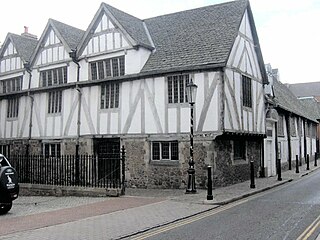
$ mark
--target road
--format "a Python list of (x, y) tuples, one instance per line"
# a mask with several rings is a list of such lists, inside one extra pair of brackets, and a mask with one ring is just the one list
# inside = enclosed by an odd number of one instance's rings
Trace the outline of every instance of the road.
[(150, 240), (169, 239), (189, 239), (187, 240), (196, 239), (234, 239), (272, 239), (276, 240), (283, 239), (297, 239), (301, 240), (312, 239), (316, 239), (320, 232), (320, 172), (305, 177), (298, 181), (295, 181), (280, 188), (258, 195), (224, 206), (218, 208), (188, 219), (170, 224), (163, 227), (152, 230), (131, 238), (137, 240), (146, 239)]

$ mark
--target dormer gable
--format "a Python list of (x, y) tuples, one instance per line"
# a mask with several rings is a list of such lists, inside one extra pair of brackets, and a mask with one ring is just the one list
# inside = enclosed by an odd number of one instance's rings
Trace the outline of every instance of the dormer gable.
[(143, 21), (119, 10), (107, 4), (102, 3), (89, 26), (78, 48), (78, 55), (81, 56), (95, 55), (104, 52), (110, 52), (128, 48), (137, 48), (142, 46), (150, 50), (154, 49), (148, 38), (147, 31)]
[(84, 32), (84, 31), (52, 19), (50, 18), (40, 39), (36, 49), (31, 59), (32, 65), (39, 66), (47, 65), (49, 64), (63, 62), (70, 59), (69, 54), (72, 51), (76, 48)]
[(12, 33), (8, 33), (3, 46), (0, 51), (0, 73), (8, 72), (13, 71), (19, 70), (24, 68), (24, 64), (28, 63), (33, 52), (36, 46), (38, 41), (35, 39), (30, 38), (18, 35)]

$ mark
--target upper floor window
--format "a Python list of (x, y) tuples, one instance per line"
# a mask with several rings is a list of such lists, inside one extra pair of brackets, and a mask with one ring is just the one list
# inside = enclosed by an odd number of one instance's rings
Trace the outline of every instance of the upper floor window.
[(167, 78), (168, 86), (168, 102), (169, 104), (174, 103), (186, 103), (188, 102), (186, 92), (186, 87), (189, 82), (189, 75), (176, 75), (174, 76), (170, 76)]
[(125, 73), (125, 67), (124, 60), (125, 62), (124, 56), (120, 56), (122, 57), (111, 58), (97, 61), (93, 62), (90, 63), (91, 75), (92, 80), (99, 80), (111, 77), (123, 76)]
[(54, 85), (58, 85), (62, 84), (67, 83), (67, 67), (62, 67), (60, 68), (53, 69), (42, 71), (40, 72), (41, 86), (45, 87)]
[(152, 142), (152, 148), (151, 150), (152, 160), (179, 160), (179, 155), (178, 142), (176, 141), (163, 141), (157, 142), (159, 141), (156, 141)]
[(243, 75), (242, 78), (242, 90), (243, 106), (251, 108), (252, 106), (252, 90), (251, 84), (252, 86), (251, 80), (252, 79), (248, 77)]
[(101, 85), (101, 98), (100, 107), (101, 109), (118, 108), (119, 106), (119, 83), (106, 83)]
[(62, 91), (53, 91), (48, 93), (49, 94), (48, 101), (48, 113), (60, 113), (62, 108)]
[(22, 89), (22, 81), (23, 77), (21, 76), (17, 77), (16, 77), (4, 80), (1, 81), (1, 87), (2, 93), (8, 93), (12, 92), (21, 91)]
[(19, 107), (19, 98), (17, 97), (12, 97), (14, 98), (10, 98), (8, 99), (7, 114), (7, 118), (14, 118), (18, 117)]

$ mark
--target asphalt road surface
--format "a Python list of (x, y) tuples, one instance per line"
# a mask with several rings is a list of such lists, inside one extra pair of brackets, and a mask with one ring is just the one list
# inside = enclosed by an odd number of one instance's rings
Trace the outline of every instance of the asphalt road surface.
[(320, 171), (297, 181), (295, 181), (280, 188), (227, 205), (218, 208), (188, 219), (170, 224), (144, 233), (131, 238), (136, 240), (141, 239), (155, 240), (164, 239), (182, 239), (186, 240), (197, 239), (221, 239), (225, 240), (246, 239), (255, 239), (259, 240), (268, 239), (272, 239), (276, 240), (283, 239), (297, 239), (301, 240), (312, 239), (316, 239), (320, 232)]

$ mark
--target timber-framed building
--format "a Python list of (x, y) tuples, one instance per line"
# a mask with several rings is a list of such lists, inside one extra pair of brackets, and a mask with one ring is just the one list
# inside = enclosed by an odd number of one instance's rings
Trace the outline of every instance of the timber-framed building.
[(206, 165), (213, 165), (215, 185), (224, 185), (249, 179), (249, 162), (254, 160), (257, 173), (263, 159), (263, 142), (266, 132), (264, 86), (268, 81), (252, 13), (249, 2), (240, 0), (141, 20), (103, 2), (85, 32), (50, 18), (39, 40), (29, 36), (20, 36), (9, 33), (0, 52), (0, 80), (1, 84), (0, 105), (0, 144), (3, 152), (14, 154), (46, 154), (51, 155), (84, 153), (99, 154), (118, 151), (121, 145), (125, 146), (127, 155), (126, 176), (128, 185), (137, 187), (180, 188), (185, 187), (189, 155), (190, 108), (186, 98), (185, 87), (192, 80), (198, 87), (195, 109), (194, 133), (195, 137), (194, 153), (197, 186), (206, 187)]

